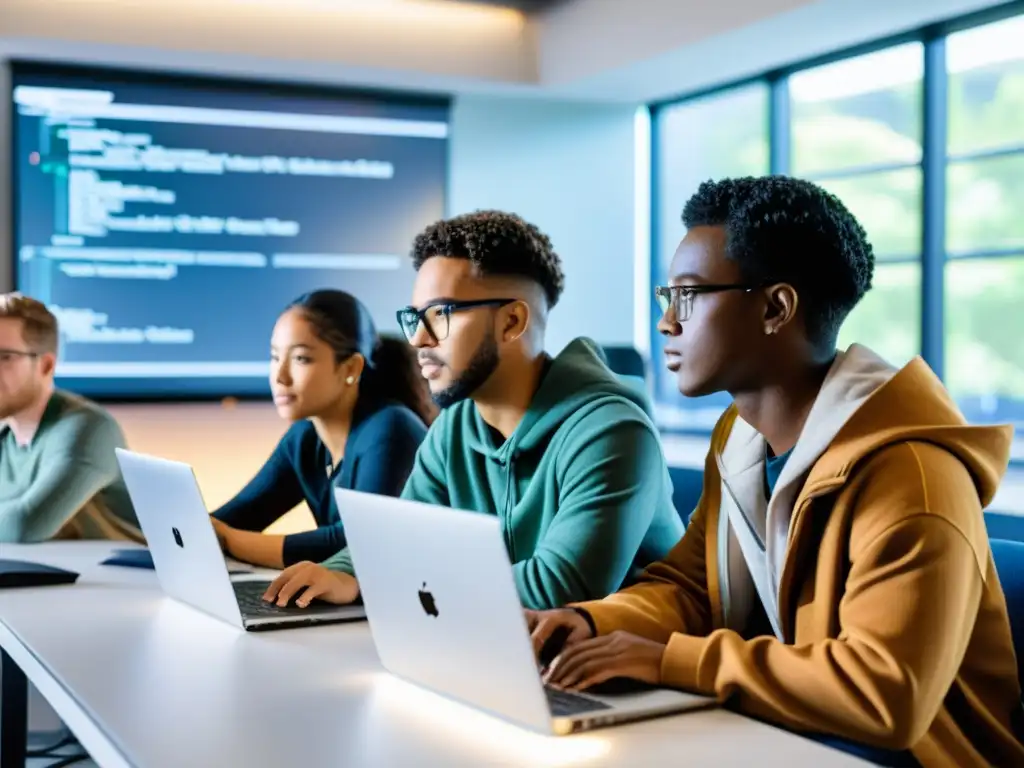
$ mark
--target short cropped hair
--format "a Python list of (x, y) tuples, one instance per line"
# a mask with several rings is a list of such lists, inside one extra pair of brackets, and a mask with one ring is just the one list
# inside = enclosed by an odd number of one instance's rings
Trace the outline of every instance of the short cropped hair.
[(58, 349), (58, 320), (42, 302), (19, 293), (0, 294), (0, 318), (18, 319), (22, 321), (22, 334), (25, 342), (30, 351), (43, 354), (48, 353), (56, 354)]
[(726, 232), (726, 256), (737, 262), (746, 281), (761, 284), (784, 281), (796, 289), (805, 308), (804, 313), (808, 336), (813, 344), (834, 345), (843, 321), (871, 287), (875, 258), (863, 227), (837, 197), (811, 182), (784, 176), (766, 176), (727, 179), (704, 182), (686, 204), (682, 216), (684, 226), (723, 226)]
[(550, 308), (556, 305), (564, 288), (564, 276), (560, 259), (553, 249), (550, 239), (536, 227), (515, 214), (492, 210), (481, 210), (433, 223), (415, 238), (411, 253), (416, 271), (430, 258), (438, 256), (469, 259), (482, 276), (520, 277), (531, 280), (543, 289)]

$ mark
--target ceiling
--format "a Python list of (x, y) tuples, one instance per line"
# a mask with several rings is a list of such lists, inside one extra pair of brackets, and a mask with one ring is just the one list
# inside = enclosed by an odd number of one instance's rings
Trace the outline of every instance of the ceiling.
[[(76, 62), (89, 65), (296, 83), (456, 95), (478, 94), (634, 104), (672, 98), (743, 78), (990, 6), (995, 0), (589, 0), (418, 0), (407, 2), (312, 0), (157, 0), (113, 3), (107, 0), (0, 0), (0, 65), (9, 60)], [(529, 19), (499, 7), (506, 3), (533, 10)], [(0, 66), (0, 92), (4, 86), (5, 70)]]

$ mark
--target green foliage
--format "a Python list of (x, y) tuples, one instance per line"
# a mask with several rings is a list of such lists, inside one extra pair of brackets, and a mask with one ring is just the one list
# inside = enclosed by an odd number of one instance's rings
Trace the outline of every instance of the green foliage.
[[(945, 297), (946, 380), (956, 398), (999, 397), (1024, 400), (1024, 57), (950, 74), (948, 82), (948, 149), (951, 157), (947, 175), (946, 234), (948, 256)], [(838, 196), (865, 226), (879, 259), (873, 288), (847, 321), (839, 342), (844, 345), (859, 340), (899, 365), (920, 352), (922, 199), (921, 148), (922, 122), (922, 83), (918, 81), (841, 97), (791, 103), (792, 173), (814, 179)], [(662, 245), (670, 258), (678, 225), (678, 212), (700, 180), (768, 172), (767, 95), (764, 86), (751, 87), (670, 108), (661, 121), (662, 203), (677, 221), (662, 223)], [(905, 164), (906, 168), (842, 178), (835, 172), (874, 164)], [(961, 253), (1008, 249), (1019, 254), (1008, 257), (958, 260)], [(1003, 150), (1002, 154), (972, 160), (961, 155)]]
[[(949, 164), (947, 178), (947, 247), (949, 254), (996, 249), (1021, 250), (1020, 257), (948, 262), (946, 272), (946, 379), (955, 397), (998, 396), (1024, 399), (1024, 153), (958, 161), (955, 155), (1024, 144), (1024, 61), (1003, 63), (949, 75)], [(917, 256), (921, 240), (921, 175), (918, 166), (896, 171), (829, 180), (827, 172), (860, 165), (895, 162), (916, 163), (920, 156), (920, 140), (906, 132), (908, 110), (920, 112), (920, 83), (836, 100), (794, 106), (794, 168), (806, 167), (824, 175), (822, 185), (837, 194), (866, 227), (879, 259), (874, 288), (847, 321), (841, 340), (866, 342), (897, 364), (906, 361), (920, 349), (920, 265), (883, 263), (887, 257)]]

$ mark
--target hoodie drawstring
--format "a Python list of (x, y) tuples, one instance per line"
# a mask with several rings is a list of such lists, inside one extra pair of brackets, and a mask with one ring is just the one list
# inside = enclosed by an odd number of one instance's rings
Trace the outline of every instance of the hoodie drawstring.
[(508, 460), (500, 459), (499, 463), (506, 471), (505, 504), (504, 521), (506, 544), (511, 562), (516, 563), (514, 542), (512, 533), (511, 516), (514, 505), (512, 496), (515, 453), (510, 455)]

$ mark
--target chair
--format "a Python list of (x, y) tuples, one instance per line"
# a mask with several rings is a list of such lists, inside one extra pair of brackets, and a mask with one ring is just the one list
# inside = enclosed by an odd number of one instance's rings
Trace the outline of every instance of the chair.
[(690, 516), (696, 507), (702, 493), (703, 483), (703, 471), (686, 467), (670, 467), (669, 471), (673, 486), (673, 503), (684, 524), (688, 524)]
[(1024, 516), (1017, 514), (1007, 513), (991, 510), (986, 510), (984, 517), (988, 535), (991, 540), (999, 539), (1020, 542), (1024, 542)]
[(1006, 601), (1015, 651), (1018, 663), (1018, 676), (1024, 688), (1024, 542), (996, 539), (991, 539), (990, 543), (995, 565)]

